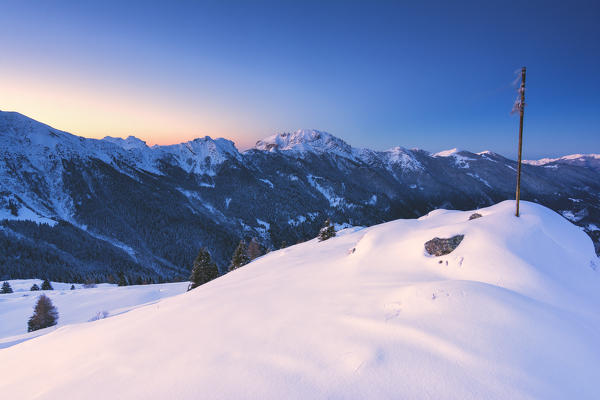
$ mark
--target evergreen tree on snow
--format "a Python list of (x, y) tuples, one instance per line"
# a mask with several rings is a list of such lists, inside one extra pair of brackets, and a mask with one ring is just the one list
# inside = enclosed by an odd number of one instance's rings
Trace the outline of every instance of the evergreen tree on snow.
[(40, 289), (40, 287), (35, 283), (31, 286), (30, 291), (39, 291)]
[(41, 288), (43, 290), (53, 290), (53, 288), (49, 280), (46, 278), (43, 282)]
[(191, 274), (189, 279), (191, 282), (188, 290), (193, 289), (218, 277), (219, 276), (218, 269), (215, 263), (213, 263), (209, 253), (206, 248), (201, 248), (193, 263)]
[(43, 294), (39, 297), (34, 310), (34, 314), (30, 318), (28, 322), (28, 332), (31, 332), (40, 329), (46, 328), (57, 324), (58, 316), (58, 312), (56, 308), (52, 303), (49, 297)]
[(324, 225), (321, 229), (318, 236), (319, 241), (323, 241), (336, 236), (335, 228), (330, 220), (331, 219), (327, 219)]
[(6, 294), (13, 293), (13, 290), (9, 283), (10, 282), (5, 281), (2, 285), (0, 292), (2, 294)]
[(252, 238), (252, 239), (249, 244), (247, 250), (247, 254), (249, 261), (251, 261), (259, 257), (264, 254), (262, 253), (261, 247), (256, 238)]
[(127, 286), (128, 284), (127, 278), (126, 278), (124, 273), (121, 270), (118, 275), (118, 286)]
[(231, 263), (229, 267), (229, 271), (239, 268), (247, 264), (250, 260), (248, 256), (247, 248), (245, 242), (241, 240), (232, 257)]

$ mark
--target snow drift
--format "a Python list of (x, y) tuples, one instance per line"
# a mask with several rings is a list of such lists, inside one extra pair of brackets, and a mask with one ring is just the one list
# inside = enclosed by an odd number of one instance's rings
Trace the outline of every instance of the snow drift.
[[(522, 204), (522, 218), (513, 217), (514, 202), (505, 202), (478, 211), (483, 217), (469, 221), (470, 212), (437, 210), (417, 220), (400, 220), (364, 229), (349, 228), (337, 237), (324, 242), (311, 241), (271, 253), (198, 289), (120, 315), (90, 323), (62, 327), (49, 334), (0, 351), (0, 364), (3, 368), (0, 392), (11, 398), (200, 398), (205, 399), (410, 398), (513, 398), (598, 398), (600, 374), (600, 271), (591, 240), (578, 228), (551, 210), (531, 203)], [(438, 258), (426, 255), (423, 244), (434, 237), (450, 237), (458, 233), (465, 238), (452, 253)]]

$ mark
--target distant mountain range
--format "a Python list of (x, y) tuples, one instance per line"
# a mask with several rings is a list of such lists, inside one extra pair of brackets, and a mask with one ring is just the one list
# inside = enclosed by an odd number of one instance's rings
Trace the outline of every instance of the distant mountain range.
[[(325, 219), (356, 225), (370, 225), (399, 218), (419, 217), (436, 208), (473, 209), (514, 197), (516, 162), (491, 151), (475, 153), (455, 149), (434, 154), (422, 150), (397, 147), (384, 151), (354, 148), (342, 140), (325, 132), (306, 130), (278, 134), (257, 142), (254, 148), (240, 153), (232, 141), (207, 137), (175, 145), (150, 147), (135, 137), (124, 139), (107, 137), (101, 140), (83, 138), (58, 130), (17, 113), (0, 112), (0, 279), (37, 277), (68, 281), (105, 280), (124, 275), (131, 280), (174, 280), (187, 277), (192, 260), (201, 246), (207, 247), (223, 273), (239, 240), (257, 237), (265, 248), (275, 248), (314, 237)], [(592, 238), (600, 252), (600, 155), (589, 154), (526, 162), (523, 167), (522, 197), (550, 207), (584, 229)]]

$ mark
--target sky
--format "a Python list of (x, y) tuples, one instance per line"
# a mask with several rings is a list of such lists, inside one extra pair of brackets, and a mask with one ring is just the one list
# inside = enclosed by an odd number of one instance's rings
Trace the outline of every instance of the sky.
[(451, 2), (447, 1), (204, 1), (0, 1), (0, 110), (16, 111), (63, 130), (87, 137), (136, 136), (152, 144), (172, 144), (207, 135), (232, 139), (241, 150), (251, 147), (257, 140), (278, 132), (309, 128), (330, 132), (354, 146), (382, 150), (395, 146), (426, 149), (433, 152), (455, 147), (473, 151), (492, 150), (510, 157), (516, 156), (518, 117), (510, 114), (516, 91), (512, 84), (517, 69), (527, 66), (524, 158), (536, 158), (576, 153), (600, 153), (600, 1)]

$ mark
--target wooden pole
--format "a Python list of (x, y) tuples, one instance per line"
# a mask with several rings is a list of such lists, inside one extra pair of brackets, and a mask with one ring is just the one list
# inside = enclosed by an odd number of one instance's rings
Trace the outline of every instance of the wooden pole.
[(521, 85), (519, 90), (520, 94), (520, 98), (519, 111), (520, 115), (519, 134), (518, 162), (517, 176), (516, 199), (516, 216), (519, 217), (520, 185), (521, 172), (522, 156), (522, 144), (523, 124), (525, 101), (525, 87), (526, 67), (522, 67), (521, 76)]

